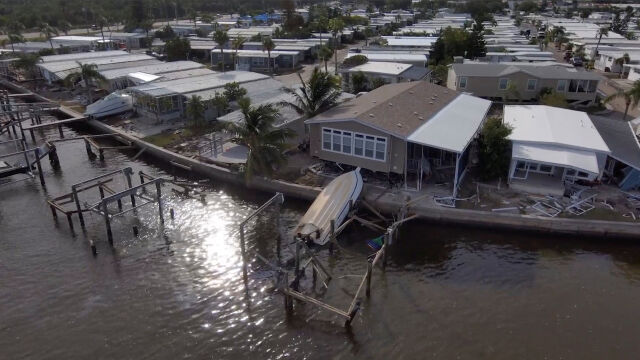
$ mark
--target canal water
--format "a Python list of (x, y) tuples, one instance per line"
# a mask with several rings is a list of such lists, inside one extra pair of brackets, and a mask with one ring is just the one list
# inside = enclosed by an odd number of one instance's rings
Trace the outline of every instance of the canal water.
[[(415, 223), (405, 226), (391, 251), (386, 272), (374, 271), (371, 297), (364, 300), (350, 330), (345, 329), (340, 318), (310, 305), (297, 304), (293, 316), (286, 317), (282, 296), (272, 290), (270, 271), (254, 263), (246, 288), (242, 276), (237, 224), (272, 195), (214, 183), (205, 186), (206, 200), (182, 199), (166, 190), (165, 228), (160, 227), (155, 206), (141, 209), (137, 217), (127, 216), (114, 222), (114, 247), (108, 245), (102, 220), (87, 214), (87, 232), (83, 235), (75, 218), (77, 235), (73, 236), (64, 218), (54, 222), (45, 198), (68, 192), (72, 183), (127, 166), (155, 175), (171, 175), (171, 169), (164, 169), (149, 159), (130, 160), (133, 154), (107, 150), (105, 161), (87, 159), (81, 140), (58, 144), (61, 169), (55, 172), (45, 160), (46, 190), (35, 179), (0, 186), (0, 359), (329, 359), (636, 359), (640, 350), (640, 245), (626, 242), (557, 238)], [(326, 250), (318, 254), (336, 276), (321, 299), (346, 310), (358, 285), (358, 276), (366, 271), (367, 239), (378, 235), (355, 225), (340, 239), (341, 247), (331, 258)], [(281, 211), (268, 211), (247, 227), (248, 252), (273, 258), (278, 224), (285, 232), (293, 228), (308, 204), (287, 199)], [(94, 238), (98, 254), (93, 257), (87, 239)], [(140, 237), (132, 236), (132, 225), (140, 226)], [(171, 207), (176, 211), (174, 221), (166, 214)]]

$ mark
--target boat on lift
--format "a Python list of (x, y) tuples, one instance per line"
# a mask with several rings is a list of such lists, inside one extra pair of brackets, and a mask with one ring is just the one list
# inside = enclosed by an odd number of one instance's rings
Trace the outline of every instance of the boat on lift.
[(90, 116), (94, 118), (99, 118), (122, 113), (133, 110), (133, 100), (131, 95), (123, 92), (114, 92), (101, 99), (87, 106), (85, 113), (86, 116)]
[(329, 183), (316, 198), (305, 214), (298, 223), (295, 233), (304, 239), (310, 240), (319, 245), (324, 245), (330, 240), (331, 230), (331, 220), (335, 220), (335, 225), (336, 229), (343, 223), (350, 209), (350, 204), (354, 203), (360, 196), (363, 186), (363, 181), (359, 167), (353, 171), (341, 175)]

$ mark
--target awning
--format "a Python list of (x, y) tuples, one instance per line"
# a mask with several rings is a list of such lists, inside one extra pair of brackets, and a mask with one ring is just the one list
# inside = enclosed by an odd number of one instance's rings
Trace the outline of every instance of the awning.
[(596, 153), (588, 151), (549, 145), (514, 143), (512, 151), (512, 159), (544, 163), (550, 165), (565, 167), (569, 167), (585, 171), (596, 175), (600, 174)]

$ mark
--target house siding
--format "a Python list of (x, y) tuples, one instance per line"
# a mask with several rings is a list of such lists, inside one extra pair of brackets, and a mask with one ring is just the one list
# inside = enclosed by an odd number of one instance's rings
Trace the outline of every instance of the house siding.
[[(325, 160), (360, 167), (379, 172), (391, 172), (399, 174), (404, 174), (405, 163), (406, 143), (403, 139), (393, 136), (368, 126), (352, 121), (343, 121), (341, 122), (326, 122), (310, 124), (310, 152), (312, 156)], [(361, 133), (381, 137), (385, 137), (387, 141), (386, 161), (380, 161), (328, 151), (322, 149), (322, 128), (329, 128)]]
[[(502, 98), (506, 91), (499, 90), (499, 81), (503, 78), (507, 78), (516, 85), (520, 98), (519, 100), (528, 101), (533, 100), (537, 98), (542, 88), (549, 88), (556, 91), (559, 80), (567, 80), (566, 89), (564, 92), (557, 92), (564, 96), (569, 102), (578, 101), (587, 101), (591, 102), (595, 101), (597, 92), (569, 92), (568, 90), (571, 79), (540, 79), (525, 73), (520, 73), (512, 74), (502, 77), (487, 77), (467, 76), (467, 86), (463, 89), (459, 88), (458, 83), (458, 79), (453, 69), (450, 69), (447, 81), (447, 87), (453, 90), (467, 92), (479, 97), (490, 98)], [(534, 91), (527, 90), (527, 83), (529, 79), (537, 79), (537, 84)]]

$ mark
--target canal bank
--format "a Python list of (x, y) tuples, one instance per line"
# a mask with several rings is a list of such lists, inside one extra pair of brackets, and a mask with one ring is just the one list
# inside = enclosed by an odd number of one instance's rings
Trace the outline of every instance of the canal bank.
[[(409, 212), (417, 214), (420, 219), (431, 222), (514, 231), (522, 231), (555, 235), (568, 235), (610, 239), (617, 238), (635, 240), (640, 234), (640, 224), (629, 222), (538, 217), (526, 215), (510, 214), (430, 206), (424, 203), (427, 199), (407, 206), (406, 194), (365, 184), (362, 196), (379, 211), (391, 215), (398, 213), (404, 207)], [(95, 120), (87, 120), (86, 125), (101, 133), (115, 133), (138, 148), (143, 149), (145, 153), (182, 170), (224, 182), (245, 186), (250, 189), (268, 192), (280, 192), (289, 197), (310, 201), (316, 197), (321, 189), (262, 177), (255, 177), (247, 181), (243, 175), (218, 166), (187, 157), (146, 142), (119, 129)], [(23, 93), (32, 92), (25, 88), (3, 80), (3, 85)], [(64, 106), (59, 109), (70, 117), (82, 116)], [(33, 96), (44, 103), (51, 100), (33, 92)]]

